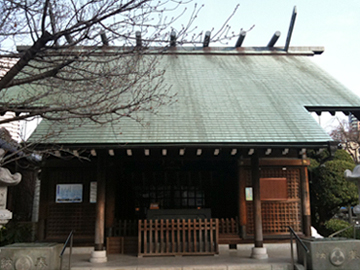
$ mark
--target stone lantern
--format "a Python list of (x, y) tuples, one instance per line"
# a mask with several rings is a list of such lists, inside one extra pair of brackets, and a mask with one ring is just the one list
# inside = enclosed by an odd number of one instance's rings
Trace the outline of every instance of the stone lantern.
[[(0, 228), (6, 224), (7, 224), (10, 219), (12, 219), (12, 212), (6, 209), (7, 196), (7, 192), (8, 186), (13, 186), (18, 184), (21, 180), (21, 174), (19, 173), (11, 174), (11, 172), (6, 168), (0, 167)], [(0, 160), (2, 159), (5, 154), (5, 150), (1, 149), (0, 150)]]

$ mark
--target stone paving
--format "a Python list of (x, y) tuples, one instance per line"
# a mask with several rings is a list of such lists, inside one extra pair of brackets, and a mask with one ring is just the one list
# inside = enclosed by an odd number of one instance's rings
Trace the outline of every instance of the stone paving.
[[(268, 251), (269, 258), (264, 260), (258, 260), (250, 258), (252, 244), (237, 245), (237, 250), (229, 250), (227, 245), (220, 246), (220, 254), (215, 256), (202, 256), (162, 257), (147, 257), (139, 258), (134, 255), (109, 255), (107, 263), (99, 263), (97, 264), (89, 262), (91, 250), (82, 250), (86, 253), (75, 254), (79, 252), (75, 250), (72, 256), (72, 265), (71, 270), (146, 270), (150, 269), (153, 270), (157, 269), (162, 270), (203, 270), (207, 269), (214, 270), (274, 270), (291, 270), (291, 264), (290, 244), (264, 244)], [(68, 269), (68, 262), (66, 261), (69, 255), (64, 255), (64, 265), (63, 269)], [(295, 262), (296, 260), (296, 247), (294, 244)], [(296, 269), (303, 269), (298, 264)]]

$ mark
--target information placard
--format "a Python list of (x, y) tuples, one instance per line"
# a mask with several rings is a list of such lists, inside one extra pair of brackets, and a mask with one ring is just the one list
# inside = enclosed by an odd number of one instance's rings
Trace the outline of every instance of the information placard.
[(81, 184), (57, 184), (56, 189), (56, 203), (81, 203), (83, 199), (83, 185)]

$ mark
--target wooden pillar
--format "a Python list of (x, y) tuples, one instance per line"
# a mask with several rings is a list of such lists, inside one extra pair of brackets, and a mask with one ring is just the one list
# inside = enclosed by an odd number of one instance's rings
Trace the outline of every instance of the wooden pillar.
[(243, 166), (242, 165), (242, 161), (238, 160), (238, 165), (237, 163), (238, 169), (238, 188), (239, 186), (238, 195), (239, 193), (238, 200), (238, 207), (239, 225), (240, 233), (242, 238), (245, 239), (246, 237), (247, 214), (246, 204), (245, 191), (246, 186), (245, 171)]
[(115, 206), (116, 202), (115, 200), (117, 183), (116, 182), (113, 174), (109, 175), (111, 176), (107, 175), (106, 188), (106, 203), (105, 205), (106, 209), (105, 218), (106, 216), (105, 223), (106, 228), (108, 231), (108, 235), (106, 236), (111, 236), (112, 232), (109, 229), (114, 227), (115, 223)]
[[(305, 166), (301, 168), (301, 195), (302, 211), (303, 229), (303, 233), (307, 236), (311, 236), (311, 220), (310, 199), (309, 185), (308, 176), (308, 171), (307, 166)], [(306, 160), (304, 160), (304, 161), (306, 165)]]
[(104, 250), (104, 242), (105, 220), (105, 204), (106, 182), (106, 155), (99, 155), (97, 163), (97, 195), (96, 212), (95, 235), (95, 251), (100, 251)]
[(43, 168), (42, 170), (40, 182), (40, 201), (39, 210), (38, 223), (37, 234), (38, 240), (42, 241), (45, 240), (47, 227), (46, 229), (47, 218), (48, 208), (49, 203), (51, 203), (49, 198), (51, 194), (55, 193), (55, 189), (56, 185), (50, 185), (50, 182), (53, 183), (52, 180), (49, 175), (48, 170), (50, 170), (50, 168)]
[(251, 157), (251, 171), (253, 190), (253, 197), (254, 219), (254, 240), (255, 248), (262, 248), (263, 246), (263, 242), (262, 219), (261, 207), (260, 190), (260, 183), (259, 162), (259, 158), (257, 150)]

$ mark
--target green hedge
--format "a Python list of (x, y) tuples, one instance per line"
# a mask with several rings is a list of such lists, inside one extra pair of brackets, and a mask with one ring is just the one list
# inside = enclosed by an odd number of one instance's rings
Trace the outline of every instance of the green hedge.
[(3, 246), (15, 243), (24, 242), (31, 242), (32, 232), (32, 223), (28, 222), (17, 222), (12, 220), (7, 224), (0, 229), (0, 246)]
[[(336, 232), (346, 228), (347, 227), (351, 224), (343, 220), (335, 219), (331, 219), (325, 223), (325, 226), (328, 232), (328, 235), (330, 235)], [(339, 237), (354, 238), (353, 229), (352, 227), (342, 232), (335, 236), (333, 237)], [(360, 237), (360, 233), (358, 229), (356, 231), (356, 238), (359, 239)]]

